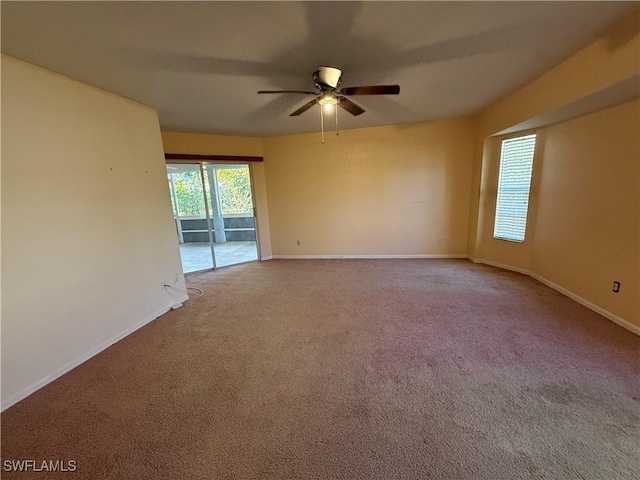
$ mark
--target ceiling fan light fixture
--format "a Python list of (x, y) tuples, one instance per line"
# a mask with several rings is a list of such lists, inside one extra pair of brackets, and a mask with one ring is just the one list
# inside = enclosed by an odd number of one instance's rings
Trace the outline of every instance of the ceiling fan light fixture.
[(338, 103), (338, 100), (336, 96), (332, 94), (328, 92), (324, 94), (323, 94), (320, 99), (319, 98), (318, 102), (321, 106), (325, 107), (325, 110), (331, 110), (332, 107)]

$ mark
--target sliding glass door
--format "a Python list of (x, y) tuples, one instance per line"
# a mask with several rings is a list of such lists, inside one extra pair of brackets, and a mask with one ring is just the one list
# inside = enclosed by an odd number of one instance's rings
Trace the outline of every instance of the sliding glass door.
[(258, 259), (256, 224), (254, 214), (254, 206), (249, 166), (245, 164), (233, 165), (204, 163), (204, 175), (207, 185), (206, 192), (209, 209), (209, 215), (212, 221), (214, 233), (214, 250), (216, 262), (216, 266), (221, 267), (251, 261)]
[(172, 163), (166, 165), (177, 233), (184, 273), (188, 273), (253, 261), (259, 258), (253, 194), (252, 189), (250, 168), (248, 164), (200, 163), (196, 164)]

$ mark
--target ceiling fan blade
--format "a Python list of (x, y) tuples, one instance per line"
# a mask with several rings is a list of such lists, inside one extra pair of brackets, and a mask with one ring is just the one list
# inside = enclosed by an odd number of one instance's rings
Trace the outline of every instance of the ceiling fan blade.
[(297, 110), (290, 114), (290, 116), (297, 116), (303, 113), (312, 107), (317, 103), (317, 99), (315, 99), (305, 104)]
[(338, 105), (353, 115), (357, 116), (365, 112), (365, 110), (345, 97), (338, 97), (339, 100)]
[(268, 90), (262, 90), (257, 92), (259, 94), (297, 94), (314, 95), (318, 95), (318, 92), (306, 91), (300, 91), (286, 90), (282, 91)]
[(399, 94), (400, 90), (400, 85), (379, 85), (377, 86), (365, 86), (351, 87), (343, 88), (340, 92), (340, 94), (345, 95), (394, 95)]

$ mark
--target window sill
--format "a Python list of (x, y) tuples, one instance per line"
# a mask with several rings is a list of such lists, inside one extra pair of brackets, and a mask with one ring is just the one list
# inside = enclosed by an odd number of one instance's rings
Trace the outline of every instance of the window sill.
[(496, 237), (494, 235), (493, 239), (498, 240), (521, 244), (524, 243), (524, 240), (510, 239), (508, 238)]

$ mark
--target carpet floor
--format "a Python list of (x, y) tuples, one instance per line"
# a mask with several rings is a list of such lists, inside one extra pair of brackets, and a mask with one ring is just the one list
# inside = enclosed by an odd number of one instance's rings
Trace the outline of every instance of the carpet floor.
[(191, 298), (182, 308), (168, 313), (2, 413), (2, 459), (75, 460), (78, 471), (64, 474), (3, 473), (2, 478), (147, 479), (534, 479), (640, 479), (640, 338), (529, 277), (461, 260), (410, 260), (278, 260), (244, 265), (189, 277), (188, 284), (204, 289), (205, 296)]

